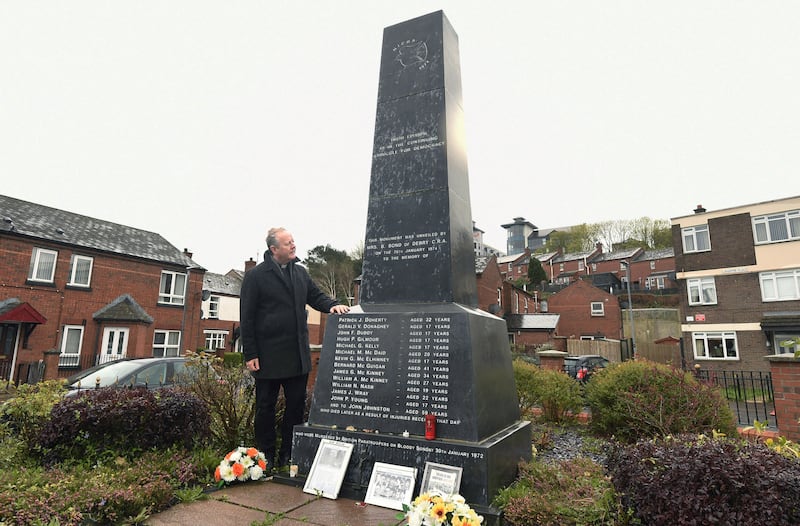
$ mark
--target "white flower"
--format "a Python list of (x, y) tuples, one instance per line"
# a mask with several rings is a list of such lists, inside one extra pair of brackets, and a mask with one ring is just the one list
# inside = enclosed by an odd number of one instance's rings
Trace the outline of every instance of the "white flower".
[(255, 465), (250, 468), (250, 476), (252, 480), (258, 480), (263, 477), (264, 472), (260, 466), (256, 465)]
[(231, 465), (228, 462), (224, 461), (220, 465), (220, 478), (226, 482), (232, 482), (235, 478)]

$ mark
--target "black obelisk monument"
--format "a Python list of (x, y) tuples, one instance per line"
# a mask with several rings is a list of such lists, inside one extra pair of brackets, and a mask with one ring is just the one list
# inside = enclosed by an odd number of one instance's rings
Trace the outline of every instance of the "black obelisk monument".
[[(295, 427), (293, 456), (301, 475), (308, 474), (320, 439), (327, 438), (355, 444), (341, 492), (363, 498), (375, 461), (417, 468), (417, 492), (428, 462), (462, 468), (460, 492), (472, 505), (488, 506), (497, 491), (514, 480), (518, 462), (531, 456), (530, 425), (520, 420), (505, 321), (477, 309), (477, 291), (464, 131), (458, 38), (441, 10), (384, 29), (360, 302), (361, 311), (328, 318), (308, 425)], [(425, 419), (435, 418), (435, 438), (426, 435)]]

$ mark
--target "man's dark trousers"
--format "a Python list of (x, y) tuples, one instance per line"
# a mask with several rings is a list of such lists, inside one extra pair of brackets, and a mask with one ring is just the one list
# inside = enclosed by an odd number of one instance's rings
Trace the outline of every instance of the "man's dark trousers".
[(254, 430), (257, 447), (265, 454), (269, 465), (274, 461), (276, 448), (276, 430), (275, 426), (276, 404), (279, 394), (280, 388), (283, 387), (286, 404), (281, 430), (281, 444), (278, 456), (278, 466), (286, 465), (291, 457), (291, 450), (293, 431), (293, 426), (303, 423), (305, 406), (308, 374), (288, 378), (274, 379), (256, 379), (256, 405)]

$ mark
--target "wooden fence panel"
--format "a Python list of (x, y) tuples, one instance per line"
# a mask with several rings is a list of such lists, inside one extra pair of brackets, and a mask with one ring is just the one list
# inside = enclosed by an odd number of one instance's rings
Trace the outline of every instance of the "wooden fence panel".
[(660, 363), (672, 365), (677, 367), (681, 367), (680, 346), (673, 344), (657, 344), (650, 342), (636, 342), (636, 354), (641, 358)]
[(615, 340), (567, 340), (567, 351), (569, 356), (592, 355), (601, 355), (613, 363), (620, 363), (620, 342)]

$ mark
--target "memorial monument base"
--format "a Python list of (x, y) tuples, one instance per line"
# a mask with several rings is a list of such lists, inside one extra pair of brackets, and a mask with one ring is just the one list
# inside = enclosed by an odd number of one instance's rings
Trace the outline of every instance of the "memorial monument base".
[(281, 477), (283, 482), (303, 486), (312, 466), (319, 443), (323, 439), (352, 443), (354, 447), (339, 495), (346, 498), (361, 500), (365, 498), (374, 463), (379, 462), (417, 468), (418, 474), (414, 496), (419, 494), (422, 477), (427, 462), (463, 468), (459, 492), (474, 509), (484, 515), (498, 514), (489, 507), (497, 492), (515, 480), (518, 462), (531, 460), (531, 435), (530, 422), (519, 421), (480, 442), (470, 442), (440, 439), (429, 440), (416, 436), (406, 437), (375, 432), (353, 431), (310, 425), (296, 426), (294, 430), (293, 451), (293, 462), (299, 469), (297, 478)]

